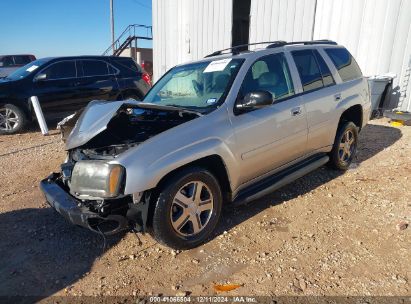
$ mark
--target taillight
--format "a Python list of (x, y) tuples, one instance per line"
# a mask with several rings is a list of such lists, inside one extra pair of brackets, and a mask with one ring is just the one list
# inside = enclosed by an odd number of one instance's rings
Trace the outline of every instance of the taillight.
[(147, 84), (151, 86), (152, 85), (151, 83), (151, 79), (149, 75), (150, 74), (144, 73), (142, 74), (142, 78)]

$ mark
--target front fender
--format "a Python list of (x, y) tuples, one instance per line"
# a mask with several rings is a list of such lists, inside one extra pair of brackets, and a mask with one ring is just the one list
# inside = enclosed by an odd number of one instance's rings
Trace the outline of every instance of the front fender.
[(226, 144), (218, 138), (212, 138), (185, 146), (164, 155), (151, 163), (145, 163), (134, 157), (134, 161), (130, 159), (118, 162), (126, 168), (126, 175), (127, 175), (124, 193), (125, 195), (144, 191), (150, 189), (155, 188), (163, 177), (177, 169), (192, 162), (211, 155), (217, 155), (222, 158), (226, 168), (228, 177), (230, 181), (239, 174), (235, 171), (238, 167), (234, 156)]

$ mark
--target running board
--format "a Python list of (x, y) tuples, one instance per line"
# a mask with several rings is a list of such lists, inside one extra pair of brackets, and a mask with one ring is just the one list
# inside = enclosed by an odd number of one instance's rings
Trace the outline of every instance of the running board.
[(240, 192), (238, 196), (234, 199), (233, 204), (238, 205), (242, 205), (252, 201), (260, 198), (290, 183), (327, 163), (329, 160), (329, 156), (316, 156), (318, 157), (311, 158), (293, 166), (284, 170), (265, 179), (261, 182), (246, 189)]

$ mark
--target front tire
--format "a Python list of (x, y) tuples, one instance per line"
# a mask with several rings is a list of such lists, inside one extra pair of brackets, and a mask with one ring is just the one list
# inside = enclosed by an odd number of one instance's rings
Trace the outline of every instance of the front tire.
[(329, 165), (333, 168), (338, 170), (345, 171), (348, 169), (354, 158), (357, 151), (358, 137), (358, 129), (356, 125), (352, 122), (344, 122), (338, 127), (337, 133), (333, 147), (332, 151), (330, 153), (330, 160)]
[(27, 119), (25, 113), (19, 108), (14, 105), (10, 104), (7, 104), (0, 106), (0, 134), (13, 134), (18, 133), (23, 131), (27, 123)]
[(212, 235), (218, 223), (221, 214), (222, 200), (222, 196), (218, 181), (209, 171), (198, 167), (193, 167), (181, 171), (165, 182), (161, 188), (155, 207), (152, 224), (153, 228), (153, 236), (158, 242), (175, 249), (188, 249), (196, 247), (209, 239)]

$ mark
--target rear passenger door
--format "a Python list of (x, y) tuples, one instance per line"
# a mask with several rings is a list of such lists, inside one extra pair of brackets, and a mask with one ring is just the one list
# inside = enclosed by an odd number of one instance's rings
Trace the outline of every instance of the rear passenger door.
[(294, 85), (285, 56), (282, 52), (258, 58), (246, 74), (238, 96), (239, 100), (248, 93), (260, 90), (269, 91), (274, 98), (273, 105), (249, 112), (235, 113), (232, 122), (235, 131), (237, 148), (237, 158), (241, 160), (240, 165), (242, 184), (282, 166), (304, 155), (307, 137), (307, 126), (305, 112), (301, 98), (295, 96)]
[(303, 91), (301, 95), (307, 112), (308, 135), (307, 142), (307, 154), (310, 154), (321, 151), (321, 149), (333, 143), (335, 132), (330, 131), (334, 129), (335, 121), (337, 119), (336, 110), (340, 97), (340, 93), (330, 69), (317, 49), (305, 49), (291, 52), (293, 58), (300, 77)]
[(93, 100), (115, 100), (118, 93), (118, 85), (115, 74), (118, 71), (104, 60), (90, 59), (77, 60), (78, 68), (82, 76), (79, 79), (77, 88), (79, 92), (80, 99), (80, 103), (83, 107)]

